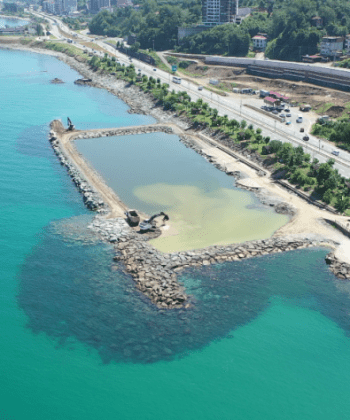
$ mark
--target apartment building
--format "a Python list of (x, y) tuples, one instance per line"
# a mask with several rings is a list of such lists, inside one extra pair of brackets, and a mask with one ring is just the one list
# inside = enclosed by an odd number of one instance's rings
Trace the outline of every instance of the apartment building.
[(342, 37), (326, 36), (322, 38), (322, 39), (320, 47), (320, 53), (322, 56), (331, 57), (335, 57), (341, 55), (342, 53), (343, 48), (344, 44), (344, 38)]

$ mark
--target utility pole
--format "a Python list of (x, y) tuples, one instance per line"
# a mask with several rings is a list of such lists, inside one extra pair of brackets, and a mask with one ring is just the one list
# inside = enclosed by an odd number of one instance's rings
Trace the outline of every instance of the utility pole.
[(153, 52), (155, 49), (155, 40), (153, 38)]

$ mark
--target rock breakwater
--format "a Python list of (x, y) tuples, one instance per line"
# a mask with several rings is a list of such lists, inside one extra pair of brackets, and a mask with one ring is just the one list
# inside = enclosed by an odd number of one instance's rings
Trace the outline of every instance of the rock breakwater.
[(152, 124), (154, 125), (143, 126), (116, 128), (118, 129), (106, 129), (96, 130), (82, 131), (78, 131), (71, 136), (70, 140), (87, 139), (92, 138), (96, 138), (112, 136), (118, 136), (133, 135), (151, 133), (159, 132), (163, 132), (168, 134), (172, 134), (174, 130), (170, 127), (165, 125)]
[(347, 280), (346, 279), (350, 280), (350, 264), (341, 261), (337, 259), (333, 252), (329, 254), (328, 254), (325, 259), (326, 263), (328, 264), (331, 271), (339, 278), (343, 280)]
[(329, 244), (329, 242), (318, 238), (275, 238), (253, 241), (225, 246), (213, 246), (198, 250), (172, 253), (163, 253), (154, 248), (143, 235), (129, 227), (124, 219), (106, 219), (98, 214), (89, 227), (95, 231), (101, 238), (113, 244), (116, 252), (114, 260), (123, 263), (125, 272), (132, 276), (139, 290), (161, 309), (172, 308), (188, 308), (191, 304), (191, 297), (186, 294), (184, 286), (178, 281), (178, 273), (187, 268), (205, 266), (226, 262), (235, 261), (267, 255)]
[(104, 202), (99, 194), (96, 190), (92, 188), (87, 180), (81, 173), (77, 167), (71, 162), (61, 147), (58, 138), (58, 134), (52, 129), (49, 134), (49, 140), (54, 151), (60, 161), (61, 165), (65, 166), (69, 175), (81, 194), (82, 194), (83, 200), (87, 208), (93, 211), (97, 211), (101, 213), (108, 213), (108, 206)]

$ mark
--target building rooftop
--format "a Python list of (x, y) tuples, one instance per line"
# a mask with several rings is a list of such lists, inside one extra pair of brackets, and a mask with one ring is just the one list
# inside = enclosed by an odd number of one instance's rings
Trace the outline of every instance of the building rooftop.
[(251, 39), (266, 39), (264, 40), (268, 39), (264, 36), (258, 35), (255, 36)]

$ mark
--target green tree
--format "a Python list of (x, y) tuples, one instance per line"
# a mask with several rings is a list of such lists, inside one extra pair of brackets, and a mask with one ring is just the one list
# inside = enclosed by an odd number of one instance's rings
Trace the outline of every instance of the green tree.
[(247, 127), (247, 122), (244, 120), (242, 120), (240, 124), (240, 127), (243, 129), (245, 129), (246, 125)]
[(326, 204), (330, 204), (331, 200), (332, 200), (333, 196), (332, 190), (328, 189), (328, 191), (327, 189), (323, 195), (323, 200)]
[(325, 163), (321, 164), (317, 172), (316, 178), (319, 185), (324, 185), (324, 184), (328, 178), (330, 178), (331, 175), (333, 171), (331, 166), (329, 165), (330, 164)]

